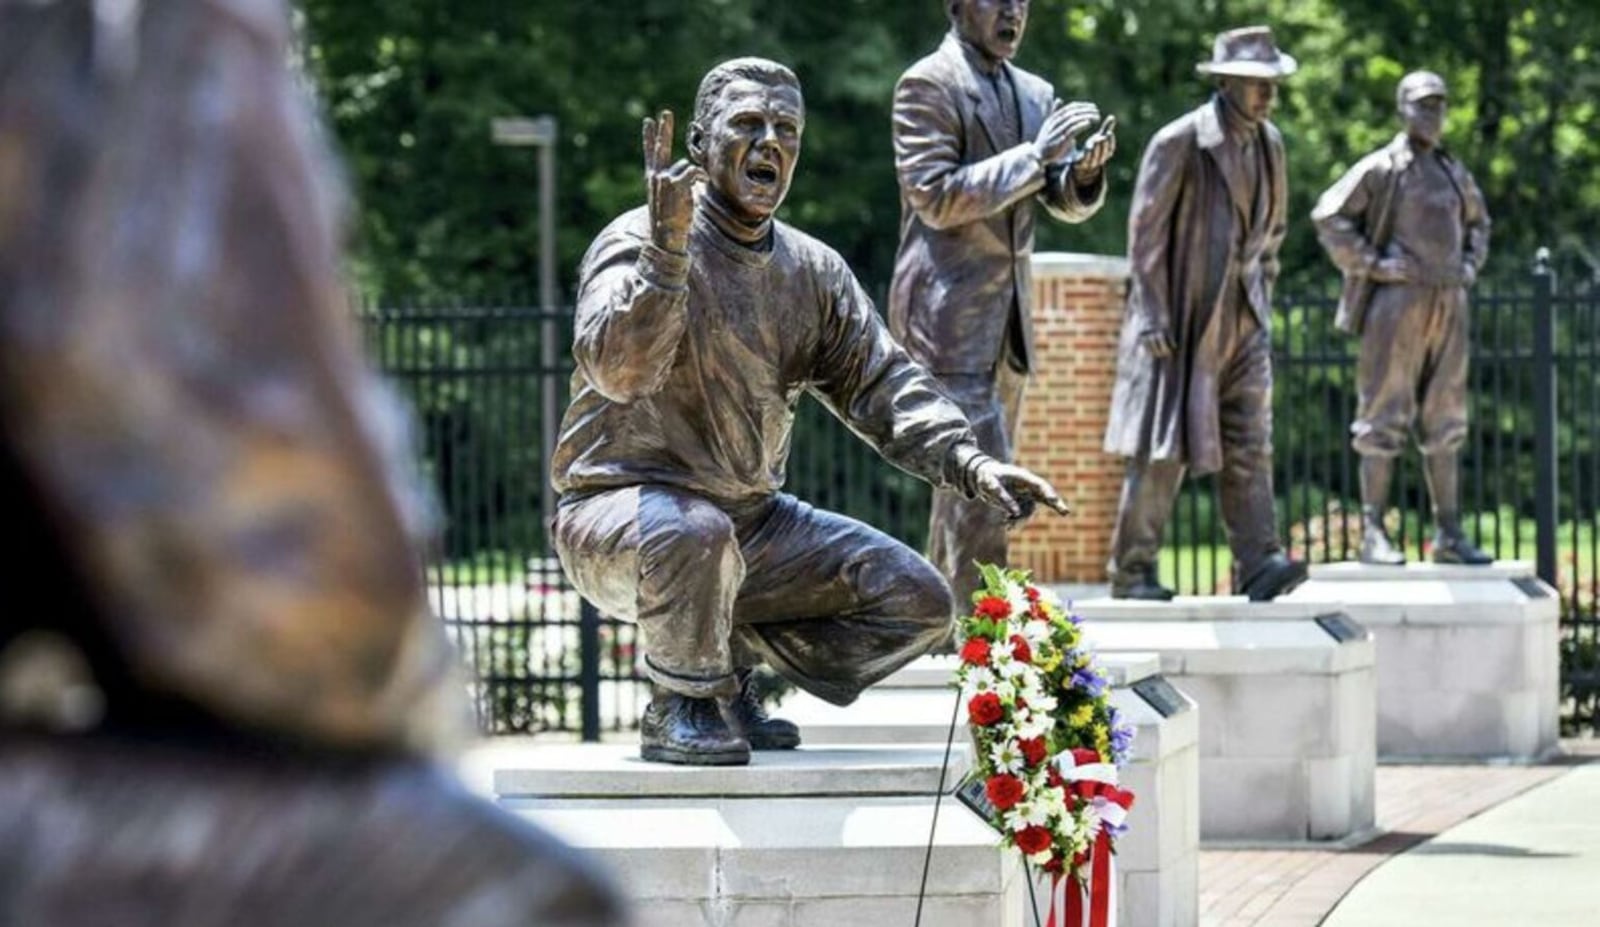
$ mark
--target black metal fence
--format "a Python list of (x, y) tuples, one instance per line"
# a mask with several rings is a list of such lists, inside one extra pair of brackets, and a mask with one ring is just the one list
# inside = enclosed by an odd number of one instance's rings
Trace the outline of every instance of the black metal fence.
[[(430, 596), (474, 674), (472, 691), (481, 725), (489, 732), (571, 731), (590, 738), (636, 725), (640, 696), (633, 626), (597, 616), (566, 584), (544, 528), (553, 502), (546, 457), (570, 382), (571, 311), (543, 312), (518, 299), (439, 306), (367, 305), (361, 313), (380, 366), (417, 407), (425, 465), (445, 514), (441, 545), (429, 568)], [(1595, 727), (1600, 715), (1600, 623), (1595, 611), (1600, 558), (1600, 292), (1591, 284), (1561, 287), (1551, 274), (1530, 272), (1520, 279), (1482, 286), (1474, 293), (1473, 429), (1463, 456), (1463, 500), (1474, 540), (1502, 557), (1532, 559), (1562, 594), (1563, 681), (1568, 729)], [(1280, 295), (1275, 330), (1276, 475), (1281, 526), (1295, 554), (1316, 561), (1352, 559), (1359, 542), (1358, 482), (1346, 431), (1354, 406), (1354, 343), (1332, 327), (1334, 293)], [(806, 399), (796, 422), (788, 489), (819, 505), (867, 520), (920, 549), (925, 539), (928, 487), (885, 463), (816, 404)], [(1209, 480), (1199, 480), (1181, 495), (1163, 554), (1163, 579), (1186, 592), (1228, 591), (1230, 564)], [(1430, 523), (1414, 453), (1396, 477), (1397, 531), (1410, 556), (1419, 557)], [(553, 365), (542, 346), (556, 341)]]

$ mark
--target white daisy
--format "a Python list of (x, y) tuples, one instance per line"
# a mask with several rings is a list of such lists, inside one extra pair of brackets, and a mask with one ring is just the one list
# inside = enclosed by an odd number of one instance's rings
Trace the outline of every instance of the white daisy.
[(1015, 740), (1005, 737), (995, 744), (991, 750), (991, 758), (994, 763), (996, 771), (1017, 774), (1021, 772), (1025, 764), (1025, 758)]
[(995, 691), (996, 679), (992, 671), (984, 667), (973, 667), (967, 671), (963, 688), (963, 695), (967, 699), (979, 694)]

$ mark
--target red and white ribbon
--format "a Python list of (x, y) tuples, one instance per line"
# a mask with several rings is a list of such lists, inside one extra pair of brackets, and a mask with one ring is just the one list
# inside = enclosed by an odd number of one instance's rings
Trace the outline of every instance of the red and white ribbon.
[(1115, 866), (1110, 841), (1112, 831), (1123, 826), (1134, 794), (1118, 787), (1117, 770), (1113, 764), (1101, 762), (1097, 752), (1089, 750), (1074, 750), (1057, 756), (1054, 760), (1071, 796), (1084, 803), (1086, 815), (1091, 822), (1090, 846), (1081, 860), (1076, 860), (1066, 873), (1057, 873), (1052, 884), (1049, 927), (1115, 927), (1117, 907)]

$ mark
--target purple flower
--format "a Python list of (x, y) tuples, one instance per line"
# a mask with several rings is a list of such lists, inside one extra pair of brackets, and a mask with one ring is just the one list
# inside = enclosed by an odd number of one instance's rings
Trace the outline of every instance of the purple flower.
[(1118, 766), (1124, 765), (1135, 736), (1135, 729), (1130, 725), (1125, 724), (1122, 719), (1121, 714), (1116, 707), (1112, 706), (1109, 713), (1110, 729), (1110, 740), (1113, 763)]
[(1095, 672), (1093, 664), (1075, 670), (1072, 677), (1072, 681), (1075, 686), (1087, 689), (1091, 697), (1099, 697), (1104, 690), (1107, 681)]

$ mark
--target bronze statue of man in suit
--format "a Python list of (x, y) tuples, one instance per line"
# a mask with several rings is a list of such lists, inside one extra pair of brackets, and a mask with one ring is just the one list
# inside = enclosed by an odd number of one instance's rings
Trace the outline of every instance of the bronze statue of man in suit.
[[(1021, 400), (1032, 357), (1031, 278), (1035, 201), (1061, 222), (1082, 222), (1098, 211), (1105, 194), (1104, 166), (1116, 148), (1111, 119), (1080, 149), (1074, 140), (1100, 119), (1094, 103), (1060, 103), (1048, 82), (1011, 64), (1026, 28), (1028, 0), (949, 0), (951, 29), (937, 50), (908, 69), (897, 84), (893, 107), (893, 136), (902, 207), (901, 237), (890, 295), (890, 328), (912, 356), (933, 372), (970, 419), (984, 453), (1010, 462)], [(944, 490), (935, 494), (930, 524), (930, 558), (952, 582), (957, 608), (964, 608), (980, 581), (975, 562), (1006, 562), (1006, 519), (990, 507)]]
[(1235, 589), (1255, 600), (1269, 600), (1304, 581), (1305, 566), (1286, 557), (1276, 533), (1272, 469), (1270, 302), (1286, 220), (1287, 190), (1283, 140), (1268, 118), (1276, 98), (1278, 80), (1296, 71), (1296, 60), (1278, 50), (1267, 27), (1249, 27), (1218, 35), (1212, 59), (1197, 66), (1201, 74), (1215, 76), (1218, 90), (1214, 98), (1158, 131), (1144, 152), (1129, 219), (1130, 287), (1105, 448), (1128, 459), (1109, 563), (1114, 597), (1166, 599), (1173, 595), (1155, 578), (1160, 537), (1186, 471), (1219, 474), (1220, 507), (1235, 562)]
[(1467, 291), (1487, 259), (1490, 222), (1481, 192), (1468, 170), (1439, 145), (1448, 101), (1445, 83), (1436, 73), (1417, 71), (1404, 76), (1397, 89), (1397, 105), (1405, 130), (1386, 146), (1362, 159), (1321, 196), (1312, 214), (1321, 243), (1346, 277), (1336, 324), (1361, 339), (1358, 366), (1359, 409), (1351, 428), (1354, 448), (1360, 456), (1363, 529), (1359, 560), (1371, 564), (1402, 565), (1406, 558), (1387, 535), (1383, 522), (1395, 462), (1415, 425), (1436, 522), (1431, 554), (1436, 562), (1482, 565), (1493, 559), (1469, 541), (1461, 527), (1458, 490), (1459, 449), (1466, 436), (1469, 345)]
[(574, 346), (577, 370), (552, 469), (561, 494), (554, 534), (564, 568), (580, 592), (608, 613), (636, 622), (654, 697), (640, 724), (644, 759), (697, 765), (747, 763), (752, 749), (794, 748), (800, 739), (795, 725), (766, 716), (749, 688), (750, 668), (763, 661), (802, 690), (839, 705), (948, 637), (952, 605), (946, 581), (915, 551), (865, 524), (810, 506), (782, 492), (796, 402), (809, 391), (889, 460), (926, 480), (1023, 518), (1036, 501), (1064, 508), (1047, 482), (981, 453), (965, 415), (892, 337), (838, 253), (773, 216), (786, 194), (799, 155), (805, 115), (799, 82), (788, 68), (764, 59), (737, 59), (717, 66), (703, 78), (687, 140), (691, 160), (672, 162), (672, 113), (644, 124), (649, 203), (620, 216), (597, 237), (581, 265)]

